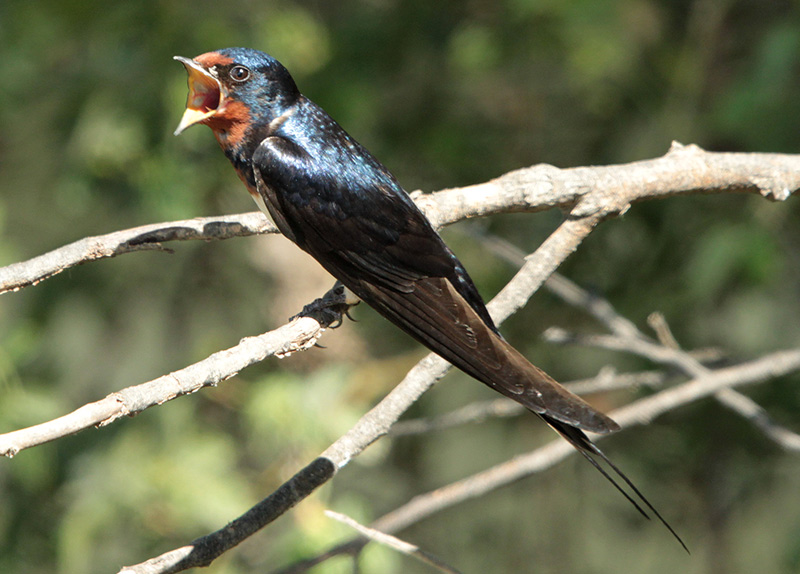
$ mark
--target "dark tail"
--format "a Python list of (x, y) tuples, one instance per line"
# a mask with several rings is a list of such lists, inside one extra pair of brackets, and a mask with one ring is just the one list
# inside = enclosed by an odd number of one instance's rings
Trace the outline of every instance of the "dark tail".
[[(684, 549), (689, 554), (689, 549), (680, 537), (665, 519), (661, 515), (633, 483), (581, 430), (560, 422), (545, 415), (540, 415), (544, 420), (588, 460), (645, 518), (650, 519), (650, 517), (640, 503), (650, 510), (668, 530)], [(633, 492), (636, 498), (630, 495), (619, 483), (600, 463), (598, 459), (606, 463), (613, 471)]]

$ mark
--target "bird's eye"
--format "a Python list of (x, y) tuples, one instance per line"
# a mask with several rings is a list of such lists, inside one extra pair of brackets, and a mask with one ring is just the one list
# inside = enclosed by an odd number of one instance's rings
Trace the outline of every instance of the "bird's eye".
[(237, 82), (243, 82), (249, 79), (250, 75), (250, 70), (243, 66), (235, 66), (230, 70), (229, 75), (231, 79)]

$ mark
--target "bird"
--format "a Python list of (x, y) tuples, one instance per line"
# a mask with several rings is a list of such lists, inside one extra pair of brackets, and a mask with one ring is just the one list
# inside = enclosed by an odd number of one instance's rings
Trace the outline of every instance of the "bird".
[[(585, 431), (607, 435), (620, 429), (618, 423), (566, 389), (524, 357), (500, 334), (468, 272), (390, 171), (321, 108), (301, 93), (289, 71), (272, 56), (250, 48), (226, 48), (190, 58), (174, 56), (188, 71), (188, 96), (185, 110), (175, 135), (196, 124), (208, 126), (258, 207), (266, 214), (284, 236), (308, 253), (344, 286), (349, 302), (363, 301), (406, 333), (472, 377), (534, 412), (574, 447), (645, 517), (650, 518), (643, 506), (649, 509), (688, 552), (682, 539), (625, 474), (590, 440)], [(601, 463), (605, 463), (634, 493), (630, 495)]]

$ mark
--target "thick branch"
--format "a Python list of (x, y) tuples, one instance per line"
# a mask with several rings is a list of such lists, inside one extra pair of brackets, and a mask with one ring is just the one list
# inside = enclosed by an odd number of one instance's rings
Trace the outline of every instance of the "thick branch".
[[(800, 156), (780, 154), (730, 153), (706, 152), (698, 147), (675, 144), (662, 158), (609, 166), (562, 169), (543, 164), (514, 171), (482, 184), (425, 194), (416, 192), (412, 195), (436, 227), (468, 218), (510, 212), (533, 212), (553, 208), (569, 210), (576, 219), (591, 216), (607, 217), (625, 212), (634, 202), (692, 193), (758, 193), (771, 200), (785, 200), (800, 189)], [(75, 265), (128, 252), (149, 249), (162, 249), (161, 243), (174, 240), (219, 239), (277, 231), (261, 214), (252, 213), (216, 218), (203, 218), (150, 225), (81, 240), (27, 261), (0, 268), (0, 293), (16, 290), (39, 282)]]
[(517, 170), (485, 183), (461, 188), (444, 190), (430, 195), (415, 194), (415, 199), (436, 224), (445, 225), (467, 218), (510, 212), (527, 212), (558, 208), (571, 211), (573, 217), (583, 217), (593, 214), (613, 215), (623, 213), (635, 202), (695, 193), (758, 193), (768, 199), (783, 201), (800, 190), (800, 156), (783, 154), (739, 153), (708, 152), (694, 145), (685, 146), (674, 142), (669, 152), (661, 158), (616, 165), (561, 169), (543, 164)]
[(41, 424), (0, 435), (0, 455), (12, 457), (22, 450), (66, 436), (94, 426), (105, 426), (124, 416), (133, 416), (152, 406), (158, 405), (183, 395), (193, 393), (207, 386), (213, 386), (233, 376), (248, 366), (274, 355), (283, 356), (313, 346), (325, 327), (312, 317), (301, 317), (277, 329), (258, 336), (242, 339), (237, 346), (213, 354), (202, 361), (151, 381), (117, 391), (98, 401), (86, 405), (66, 415)]
[(0, 268), (0, 293), (19, 290), (30, 285), (34, 285), (71, 267), (91, 261), (143, 250), (165, 250), (161, 244), (170, 241), (201, 240), (218, 240), (236, 237), (278, 232), (262, 213), (253, 212), (228, 216), (199, 218), (189, 220), (152, 224), (79, 240), (29, 260)]

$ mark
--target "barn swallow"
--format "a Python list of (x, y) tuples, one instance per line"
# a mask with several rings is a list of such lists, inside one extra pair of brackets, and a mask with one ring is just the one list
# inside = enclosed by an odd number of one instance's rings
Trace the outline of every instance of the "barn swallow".
[(352, 293), (425, 346), (471, 376), (537, 414), (593, 464), (645, 517), (647, 513), (599, 463), (605, 462), (685, 547), (682, 540), (632, 483), (590, 440), (583, 431), (604, 434), (620, 430), (616, 422), (562, 387), (509, 344), (499, 332), (467, 271), (387, 168), (339, 126), (324, 110), (300, 93), (290, 73), (273, 57), (253, 49), (231, 48), (203, 54), (193, 59), (174, 57), (187, 68), (189, 92), (186, 109), (175, 135), (195, 124), (207, 124), (256, 203), (284, 235), (317, 260)]

